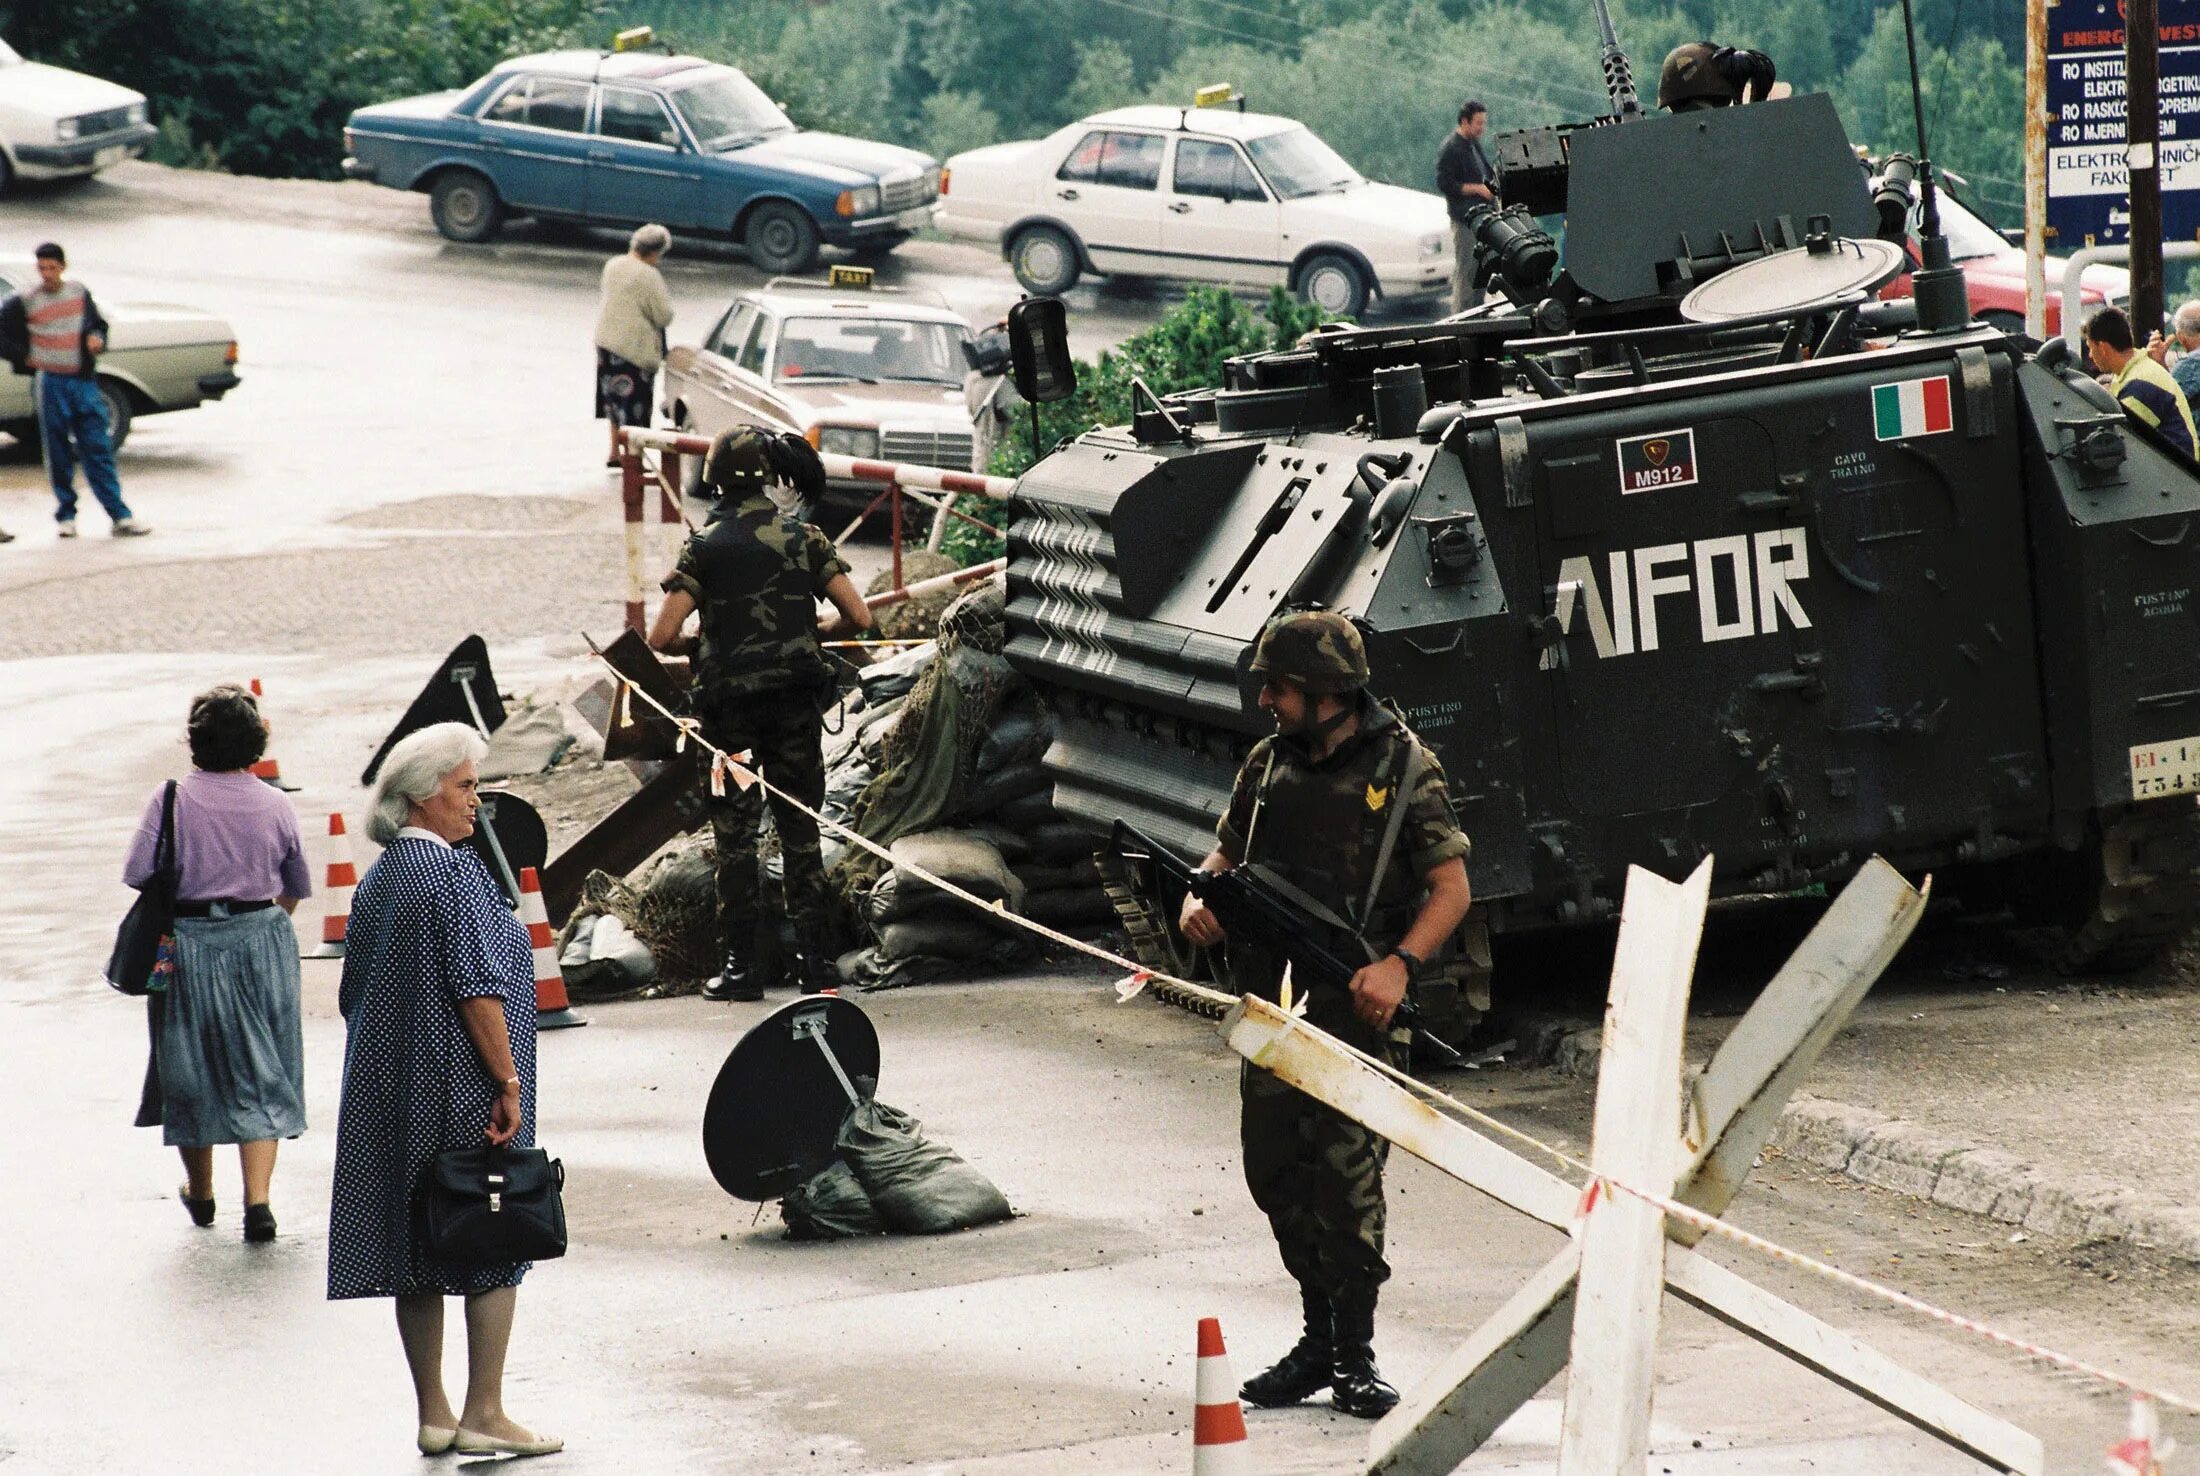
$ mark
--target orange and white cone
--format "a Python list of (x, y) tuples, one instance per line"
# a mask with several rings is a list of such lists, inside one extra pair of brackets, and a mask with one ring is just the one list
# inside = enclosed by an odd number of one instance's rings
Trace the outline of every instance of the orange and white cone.
[(343, 958), (352, 897), (357, 878), (344, 818), (340, 812), (331, 812), (328, 821), (329, 846), (325, 868), (324, 893), (325, 905), (320, 945), (304, 956), (310, 958)]
[[(270, 752), (251, 765), (249, 772), (270, 785), (286, 792), (297, 792), (300, 787), (285, 782), (281, 775), (278, 761)], [(261, 680), (256, 677), (251, 679), (249, 685), (251, 693), (257, 701), (265, 700)]]
[(579, 1027), (589, 1022), (572, 1010), (557, 957), (554, 938), (536, 869), (527, 866), (520, 871), (519, 919), (529, 934), (535, 960), (537, 1020), (538, 1029), (546, 1030)]
[(1247, 1431), (1217, 1318), (1202, 1318), (1198, 1324), (1193, 1476), (1250, 1476), (1251, 1470)]

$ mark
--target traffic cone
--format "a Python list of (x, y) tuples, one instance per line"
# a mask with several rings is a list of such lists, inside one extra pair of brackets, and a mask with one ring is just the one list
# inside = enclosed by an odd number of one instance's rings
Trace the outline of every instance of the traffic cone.
[(357, 878), (344, 819), (341, 813), (331, 812), (328, 821), (329, 846), (325, 872), (325, 910), (320, 944), (304, 957), (313, 958), (343, 958), (351, 901)]
[[(249, 773), (284, 792), (298, 792), (299, 787), (285, 782), (280, 773), (279, 763), (272, 754), (263, 754), (262, 758), (250, 766)], [(257, 701), (264, 698), (261, 680), (256, 677), (250, 680), (250, 692)]]
[(535, 959), (537, 1024), (540, 1031), (584, 1026), (589, 1021), (572, 1010), (556, 955), (554, 936), (547, 915), (536, 868), (526, 867), (520, 870), (519, 918), (529, 933)]
[(1251, 1476), (1247, 1431), (1217, 1318), (1202, 1318), (1198, 1324), (1193, 1476)]

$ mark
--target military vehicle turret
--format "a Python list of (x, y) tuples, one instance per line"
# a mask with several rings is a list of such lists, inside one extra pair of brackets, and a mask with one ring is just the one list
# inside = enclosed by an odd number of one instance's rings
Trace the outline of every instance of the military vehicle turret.
[[(1057, 806), (1103, 833), (1117, 816), (1194, 855), (1206, 850), (1238, 758), (1264, 728), (1245, 669), (1257, 632), (1279, 609), (1311, 603), (1346, 612), (1366, 630), (1373, 684), (1441, 754), (1469, 835), (1475, 908), (1454, 980), (1476, 996), (1491, 934), (1591, 923), (1614, 915), (1629, 863), (1677, 876), (1714, 852), (1723, 895), (1838, 883), (1874, 854), (2015, 905), (2021, 921), (2055, 928), (2069, 968), (2126, 966), (2147, 959), (2200, 909), (2200, 474), (2051, 345), (2037, 355), (1969, 315), (1929, 237), (1913, 309), (1872, 295), (1908, 263), (1889, 241), (1831, 102), (1808, 95), (1668, 116), (1640, 110), (1616, 43), (1606, 46), (1612, 117), (1495, 141), (1504, 208), (1479, 221), (1480, 267), (1504, 298), (1435, 325), (1319, 333), (1297, 348), (1232, 360), (1220, 386), (1142, 403), (1133, 424), (1084, 433), (1021, 478), (1009, 532), (1008, 657), (1051, 697), (1061, 734), (1048, 756)], [(1564, 262), (1534, 216), (1565, 210)]]

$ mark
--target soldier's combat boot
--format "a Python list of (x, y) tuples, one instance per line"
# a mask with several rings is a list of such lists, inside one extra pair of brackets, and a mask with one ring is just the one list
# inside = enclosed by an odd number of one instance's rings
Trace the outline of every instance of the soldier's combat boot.
[(728, 948), (724, 957), (722, 973), (706, 982), (701, 992), (706, 999), (717, 1001), (760, 1001), (764, 996), (761, 978), (736, 949)]
[(1338, 1298), (1333, 1306), (1334, 1330), (1334, 1355), (1330, 1386), (1332, 1407), (1341, 1413), (1364, 1419), (1379, 1419), (1399, 1402), (1398, 1392), (1379, 1375), (1371, 1346), (1376, 1302), (1372, 1293)]
[(1305, 1331), (1296, 1345), (1271, 1367), (1246, 1381), (1239, 1392), (1242, 1400), (1257, 1407), (1270, 1408), (1298, 1404), (1331, 1385), (1333, 1354), (1331, 1311), (1326, 1297), (1301, 1287)]
[(797, 934), (797, 955), (793, 972), (803, 994), (816, 994), (839, 988), (839, 982), (834, 965), (834, 956), (822, 930), (802, 929)]

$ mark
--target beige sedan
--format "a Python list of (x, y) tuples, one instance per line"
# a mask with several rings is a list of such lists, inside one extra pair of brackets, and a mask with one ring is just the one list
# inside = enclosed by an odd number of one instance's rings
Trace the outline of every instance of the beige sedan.
[[(235, 371), (239, 352), (233, 331), (225, 319), (173, 303), (105, 302), (95, 288), (93, 296), (109, 325), (107, 348), (97, 361), (98, 383), (107, 404), (110, 432), (117, 448), (125, 441), (136, 416), (192, 408), (207, 400), (218, 400), (241, 381)], [(36, 420), (33, 376), (12, 374), (0, 364), (0, 429), (24, 442), (36, 440)], [(39, 282), (34, 265), (25, 259), (0, 262), (0, 298), (31, 290)]]

